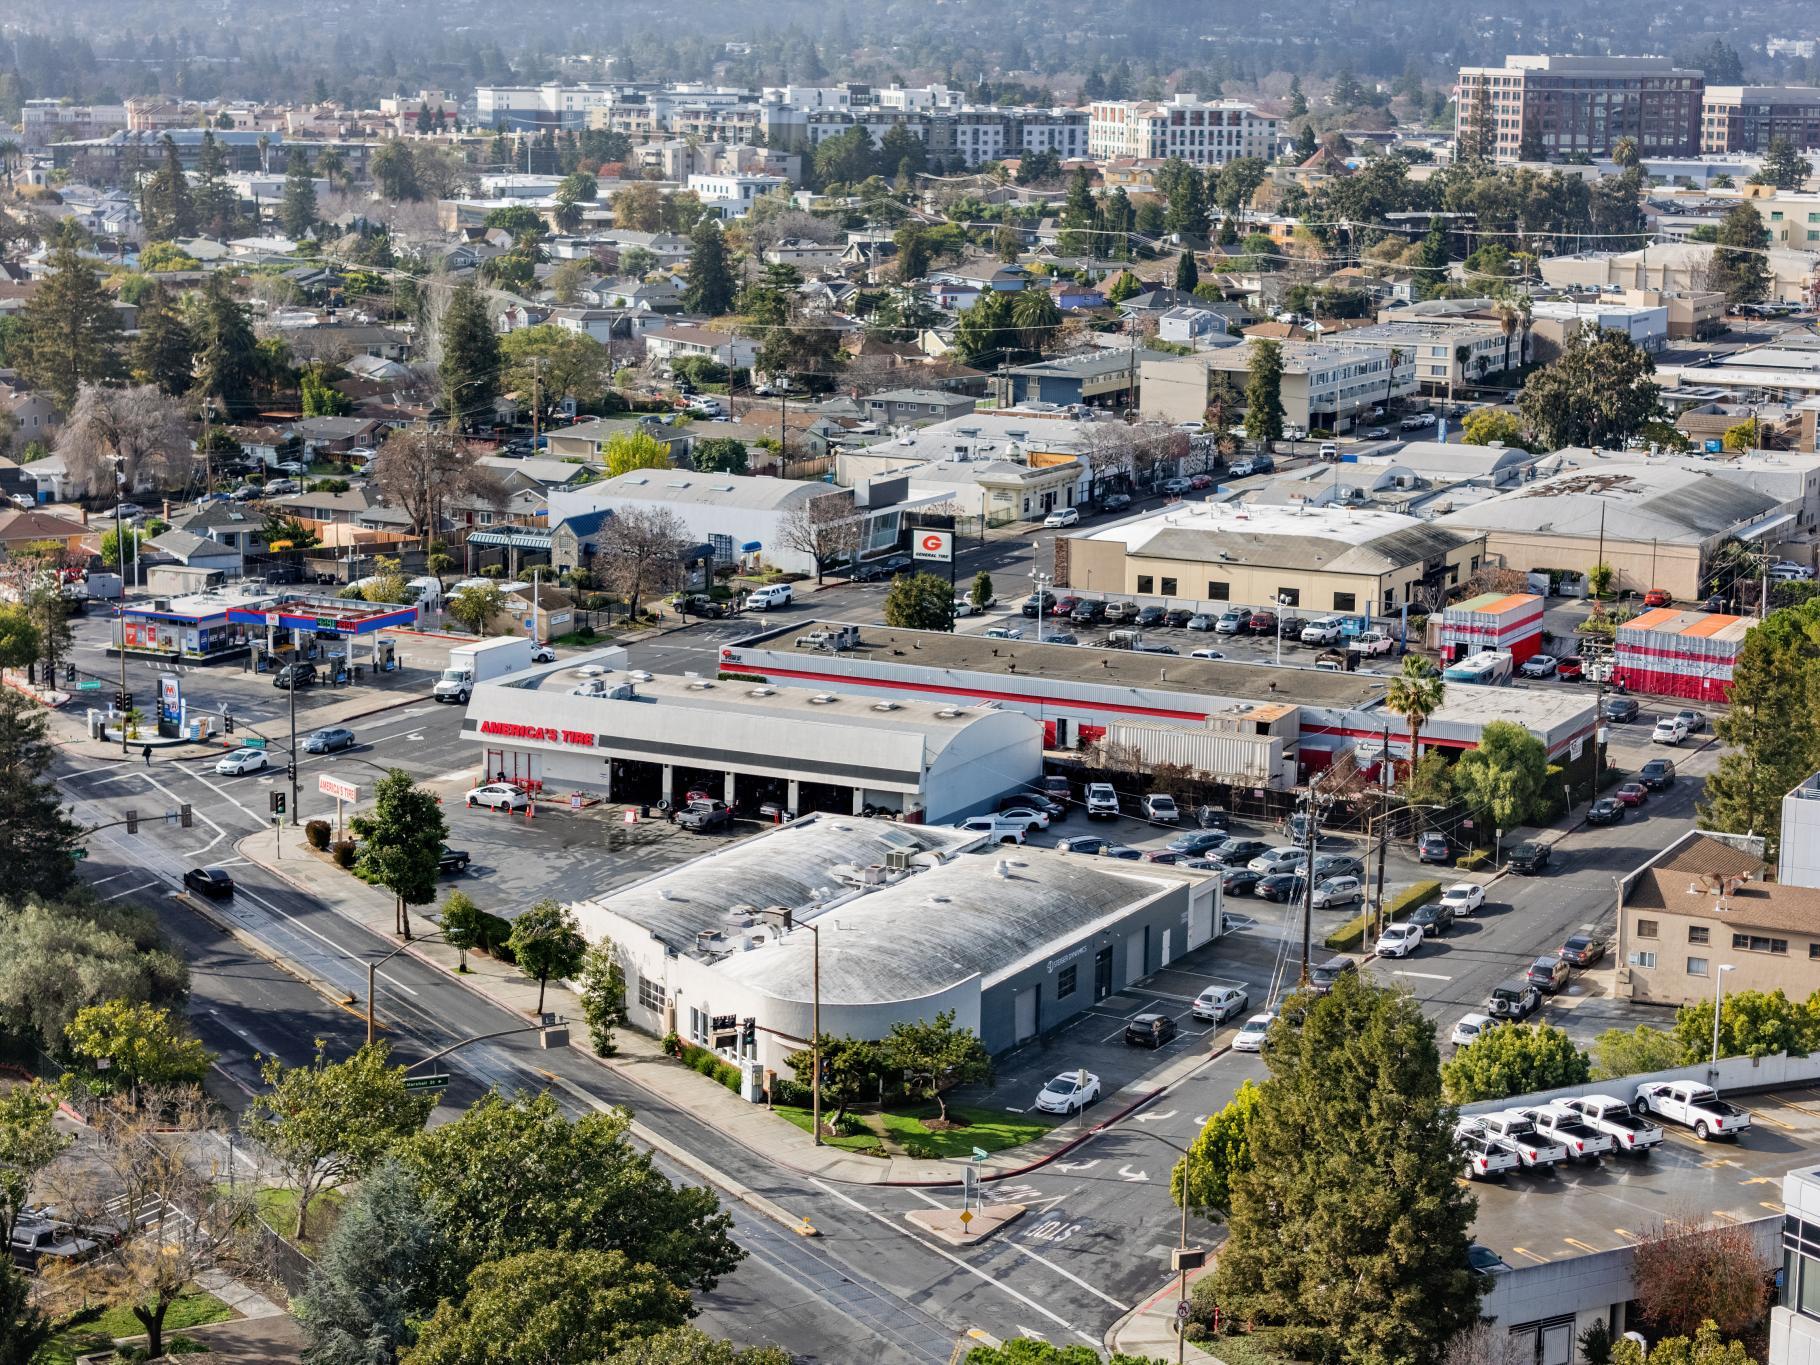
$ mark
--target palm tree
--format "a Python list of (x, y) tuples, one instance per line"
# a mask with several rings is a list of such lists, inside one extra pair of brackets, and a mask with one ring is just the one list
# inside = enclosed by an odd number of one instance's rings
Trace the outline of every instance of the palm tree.
[(270, 170), (269, 161), (269, 152), (271, 144), (270, 135), (262, 132), (258, 137), (257, 142), (262, 174), (269, 174)]
[(1412, 653), (1404, 656), (1401, 674), (1392, 677), (1387, 690), (1386, 705), (1391, 711), (1403, 717), (1409, 734), (1410, 746), (1410, 763), (1413, 768), (1419, 756), (1419, 740), (1422, 728), (1443, 702), (1445, 695), (1445, 684), (1434, 664), (1424, 656)]
[(1387, 411), (1393, 399), (1395, 379), (1398, 368), (1406, 357), (1405, 353), (1401, 348), (1393, 346), (1388, 351), (1389, 362), (1385, 405)]
[(1032, 285), (1019, 293), (1012, 304), (1012, 320), (1018, 332), (1019, 348), (1041, 352), (1062, 322), (1062, 317), (1058, 307), (1047, 290)]
[(1496, 306), (1497, 319), (1504, 338), (1504, 355), (1502, 371), (1507, 376), (1511, 369), (1511, 342), (1522, 321), (1522, 314), (1518, 308), (1508, 300), (1501, 300)]

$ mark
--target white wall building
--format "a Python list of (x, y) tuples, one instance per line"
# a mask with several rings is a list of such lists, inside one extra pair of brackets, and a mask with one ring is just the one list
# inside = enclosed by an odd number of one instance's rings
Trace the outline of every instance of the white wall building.
[(788, 178), (778, 175), (745, 173), (741, 174), (691, 174), (688, 179), (688, 189), (696, 193), (707, 205), (728, 207), (732, 216), (743, 216), (757, 198), (789, 186)]
[(1782, 1187), (1783, 1224), (1782, 1237), (1784, 1257), (1777, 1305), (1771, 1309), (1769, 1365), (1820, 1365), (1820, 1166), (1808, 1166), (1785, 1174)]
[(1089, 109), (1089, 155), (1102, 161), (1117, 158), (1156, 159), (1179, 157), (1197, 166), (1222, 165), (1242, 156), (1270, 160), (1276, 155), (1280, 120), (1260, 113), (1254, 105), (1233, 100), (1204, 101), (1192, 94), (1179, 94), (1169, 102), (1104, 100), (1094, 102)]

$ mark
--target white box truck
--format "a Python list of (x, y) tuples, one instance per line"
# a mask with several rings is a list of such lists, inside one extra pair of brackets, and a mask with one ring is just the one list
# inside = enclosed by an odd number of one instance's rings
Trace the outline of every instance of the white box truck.
[(450, 651), (448, 664), (433, 687), (434, 698), (439, 702), (467, 703), (476, 684), (532, 667), (534, 643), (526, 637), (499, 637), (456, 647)]

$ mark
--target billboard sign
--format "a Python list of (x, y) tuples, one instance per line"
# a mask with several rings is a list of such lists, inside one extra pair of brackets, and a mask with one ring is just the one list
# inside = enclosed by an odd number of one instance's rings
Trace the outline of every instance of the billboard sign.
[(319, 792), (338, 801), (353, 803), (358, 800), (358, 789), (357, 785), (329, 775), (319, 775)]
[(913, 550), (913, 558), (918, 561), (951, 562), (953, 558), (953, 535), (952, 531), (923, 529), (915, 532), (915, 542)]

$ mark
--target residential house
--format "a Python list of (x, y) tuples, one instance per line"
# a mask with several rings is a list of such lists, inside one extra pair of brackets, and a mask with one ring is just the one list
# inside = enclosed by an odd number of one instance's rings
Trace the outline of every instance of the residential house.
[(586, 566), (601, 549), (605, 530), (613, 515), (612, 508), (600, 508), (567, 516), (552, 527), (550, 533), (550, 564), (560, 573)]
[(34, 543), (52, 541), (61, 542), (66, 550), (73, 552), (79, 549), (85, 539), (102, 534), (104, 528), (93, 528), (80, 522), (42, 510), (13, 510), (0, 513), (0, 556)]
[(647, 435), (670, 446), (673, 455), (687, 448), (689, 437), (684, 429), (637, 417), (590, 418), (562, 428), (554, 428), (546, 433), (546, 451), (552, 457), (578, 456), (590, 462), (601, 462), (608, 444), (617, 436), (635, 433)]
[(589, 481), (597, 471), (582, 463), (562, 459), (485, 456), (476, 461), (478, 466), (489, 471), (510, 489), (548, 490), (552, 488), (576, 486)]
[(386, 428), (384, 424), (373, 419), (358, 417), (308, 417), (291, 424), (289, 432), (301, 441), (306, 458), (347, 453), (354, 448), (376, 446)]
[(355, 356), (369, 356), (396, 361), (403, 361), (409, 354), (409, 337), (391, 328), (370, 324), (324, 322), (304, 327), (283, 327), (281, 335), (297, 364), (319, 362), (342, 365)]
[(174, 511), (170, 518), (174, 531), (180, 531), (216, 542), (232, 555), (234, 563), (230, 576), (239, 577), (245, 575), (247, 556), (262, 554), (266, 548), (262, 530), (266, 520), (263, 515), (240, 504), (226, 503), (206, 503), (199, 506)]
[(861, 400), (867, 419), (885, 428), (902, 425), (919, 426), (969, 415), (975, 411), (977, 402), (973, 397), (941, 390), (925, 389), (897, 389), (867, 395)]
[(806, 274), (813, 272), (838, 269), (842, 264), (848, 248), (844, 243), (821, 243), (810, 240), (790, 238), (778, 242), (763, 252), (766, 263), (791, 266)]
[(352, 524), (359, 514), (380, 503), (379, 494), (368, 488), (355, 488), (339, 493), (326, 491), (304, 492), (270, 499), (267, 504), (277, 515), (305, 522)]
[(4, 414), (6, 433), (17, 447), (36, 441), (48, 445), (53, 441), (56, 427), (61, 424), (61, 416), (53, 399), (17, 383), (0, 380), (0, 414)]
[(1071, 280), (1062, 280), (1050, 286), (1048, 291), (1059, 310), (1063, 312), (1091, 311), (1106, 308), (1108, 301), (1103, 291), (1097, 286), (1084, 284)]
[(1236, 344), (1238, 339), (1232, 334), (1229, 322), (1222, 314), (1206, 307), (1185, 306), (1169, 309), (1158, 320), (1157, 341), (1198, 348), (1215, 345)]
[(187, 530), (173, 528), (145, 542), (147, 549), (165, 557), (168, 561), (188, 568), (220, 572), (225, 576), (236, 577), (244, 573), (244, 562), (240, 551), (210, 537)]
[(1044, 359), (1027, 365), (1012, 367), (1003, 373), (1010, 404), (1046, 403), (1061, 406), (1076, 405), (1125, 408), (1134, 405), (1141, 366), (1148, 357), (1162, 353), (1125, 347), (1110, 347), (1071, 355)]
[(650, 331), (645, 336), (646, 353), (649, 358), (668, 365), (678, 359), (696, 357), (708, 359), (728, 368), (749, 369), (756, 361), (758, 346), (756, 341), (699, 325), (676, 323)]

